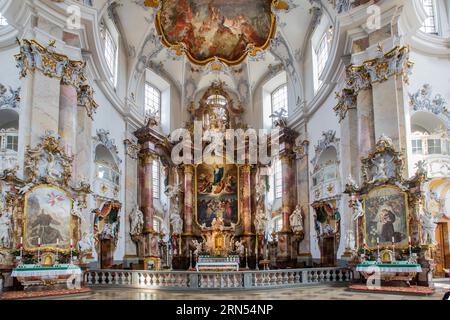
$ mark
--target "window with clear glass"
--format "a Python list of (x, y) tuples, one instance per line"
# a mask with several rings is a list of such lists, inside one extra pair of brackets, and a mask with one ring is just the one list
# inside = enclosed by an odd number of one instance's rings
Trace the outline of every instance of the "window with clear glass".
[(161, 227), (161, 223), (158, 219), (154, 218), (153, 221), (153, 230), (158, 233), (159, 233), (161, 228), (160, 225)]
[(145, 85), (145, 110), (146, 114), (151, 114), (160, 117), (161, 111), (161, 92), (156, 88), (147, 82)]
[(117, 47), (111, 34), (108, 30), (105, 33), (105, 51), (104, 53), (108, 68), (111, 74), (111, 81), (115, 81), (116, 72), (117, 58)]
[(274, 166), (274, 172), (275, 192), (275, 198), (278, 199), (282, 197), (283, 187), (282, 182), (283, 184), (282, 173), (282, 165), (280, 160), (276, 160)]
[(329, 58), (329, 44), (328, 35), (326, 32), (321, 39), (318, 46), (316, 51), (317, 61), (317, 69), (319, 78), (322, 74), (326, 64)]
[(423, 154), (422, 140), (418, 139), (414, 140), (412, 140), (412, 150), (413, 154)]
[(271, 101), (272, 113), (279, 111), (282, 109), (288, 111), (288, 97), (287, 86), (288, 85), (284, 84), (271, 93)]
[(431, 34), (438, 34), (437, 20), (436, 11), (436, 5), (435, 0), (422, 0), (422, 3), (425, 10), (428, 16), (424, 22), (424, 23), (421, 29), (423, 32)]
[(18, 151), (18, 136), (7, 136), (6, 139), (6, 148), (7, 150)]
[(160, 163), (158, 160), (154, 160), (156, 161), (153, 161), (153, 171), (152, 175), (153, 181), (153, 196), (155, 199), (159, 199), (160, 197)]
[(428, 154), (440, 154), (442, 153), (441, 144), (441, 140), (439, 139), (428, 139), (427, 143), (428, 145)]
[(276, 232), (280, 232), (282, 229), (282, 221), (281, 217), (276, 217), (278, 218), (274, 219), (274, 231)]
[(0, 27), (3, 26), (7, 26), (8, 24), (7, 19), (3, 16), (1, 12), (0, 13)]

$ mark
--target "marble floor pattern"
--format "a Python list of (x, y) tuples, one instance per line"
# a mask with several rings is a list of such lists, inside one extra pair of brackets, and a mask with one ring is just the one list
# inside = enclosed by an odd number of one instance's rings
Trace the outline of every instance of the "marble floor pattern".
[(47, 298), (47, 300), (441, 300), (447, 290), (443, 288), (436, 288), (436, 292), (430, 296), (420, 296), (393, 294), (367, 293), (349, 291), (346, 286), (327, 286), (314, 286), (283, 289), (252, 290), (232, 291), (217, 290), (192, 292), (182, 291), (170, 291), (126, 288), (104, 289), (96, 289), (92, 294), (67, 297), (63, 297)]

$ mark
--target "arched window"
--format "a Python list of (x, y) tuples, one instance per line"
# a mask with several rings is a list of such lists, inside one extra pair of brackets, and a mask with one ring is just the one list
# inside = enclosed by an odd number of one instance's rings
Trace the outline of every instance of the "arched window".
[(7, 19), (3, 16), (1, 12), (0, 13), (0, 27), (3, 26), (7, 26), (8, 24)]
[(422, 0), (422, 3), (425, 10), (428, 16), (423, 25), (421, 29), (424, 32), (429, 34), (433, 34), (437, 35), (439, 33), (437, 19), (436, 4), (435, 0)]
[(156, 199), (160, 199), (161, 194), (160, 193), (161, 186), (160, 183), (160, 161), (158, 160), (154, 160), (153, 163), (153, 172), (152, 176), (153, 180), (153, 198)]
[(287, 84), (283, 84), (272, 92), (271, 95), (271, 108), (272, 114), (275, 112), (279, 111), (282, 109), (288, 111), (288, 97)]
[(317, 64), (317, 74), (319, 78), (322, 74), (326, 64), (329, 58), (329, 39), (328, 32), (326, 32), (322, 37), (316, 50)]
[(12, 168), (16, 166), (17, 162), (18, 139), (19, 116), (15, 110), (4, 109), (0, 111), (0, 172), (3, 172), (3, 170)]
[(275, 199), (278, 199), (282, 197), (283, 187), (282, 169), (282, 165), (280, 160), (278, 158), (274, 163), (274, 183), (275, 189), (274, 187), (275, 195)]
[(145, 85), (145, 112), (146, 114), (150, 114), (159, 118), (160, 118), (161, 114), (161, 94), (160, 90), (159, 90), (150, 84), (151, 83), (146, 82)]
[(117, 46), (112, 36), (110, 31), (107, 28), (105, 31), (105, 40), (104, 53), (108, 68), (110, 72), (111, 76), (110, 80), (114, 83), (114, 86), (116, 84), (117, 62)]

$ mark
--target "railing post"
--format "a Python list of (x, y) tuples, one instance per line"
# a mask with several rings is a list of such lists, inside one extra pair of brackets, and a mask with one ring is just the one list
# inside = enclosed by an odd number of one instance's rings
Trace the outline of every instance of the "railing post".
[(189, 285), (188, 283), (187, 287), (190, 288), (196, 289), (199, 288), (199, 281), (198, 274), (196, 273), (192, 273), (190, 274), (189, 275)]
[(136, 287), (139, 286), (139, 273), (137, 272), (132, 272), (131, 277), (131, 285)]
[(302, 284), (306, 284), (309, 283), (308, 276), (308, 271), (304, 270), (302, 271), (301, 282)]
[(251, 288), (252, 286), (252, 277), (253, 273), (249, 272), (246, 272), (242, 275), (244, 275), (244, 279), (243, 286), (245, 288)]

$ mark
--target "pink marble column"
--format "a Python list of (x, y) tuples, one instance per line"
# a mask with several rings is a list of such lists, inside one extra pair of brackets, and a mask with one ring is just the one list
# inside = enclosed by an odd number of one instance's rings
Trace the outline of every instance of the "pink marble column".
[(248, 236), (252, 235), (252, 226), (251, 203), (251, 165), (245, 165), (241, 167), (242, 177), (242, 193), (242, 217), (243, 235)]
[(282, 219), (283, 223), (281, 232), (291, 232), (289, 218), (293, 210), (293, 205), (295, 197), (294, 190), (295, 192), (295, 180), (294, 159), (293, 155), (281, 155), (282, 175), (282, 183), (283, 187), (282, 194)]
[(153, 226), (154, 207), (153, 200), (153, 166), (154, 156), (150, 154), (146, 153), (146, 154), (141, 155), (141, 165), (139, 169), (140, 185), (141, 199), (140, 206), (142, 211), (144, 215), (144, 233), (154, 233)]
[(185, 236), (189, 236), (193, 234), (194, 209), (194, 185), (193, 181), (194, 173), (194, 167), (191, 165), (185, 165), (184, 168), (184, 188), (185, 192), (184, 199), (184, 230)]

